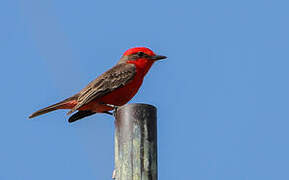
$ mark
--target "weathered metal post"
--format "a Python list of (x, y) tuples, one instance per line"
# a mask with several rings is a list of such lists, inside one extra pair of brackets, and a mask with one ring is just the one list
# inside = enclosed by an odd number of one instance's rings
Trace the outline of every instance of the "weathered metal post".
[(115, 169), (113, 177), (117, 180), (157, 180), (157, 124), (156, 109), (154, 106), (146, 104), (128, 104), (118, 108), (116, 113), (115, 128)]

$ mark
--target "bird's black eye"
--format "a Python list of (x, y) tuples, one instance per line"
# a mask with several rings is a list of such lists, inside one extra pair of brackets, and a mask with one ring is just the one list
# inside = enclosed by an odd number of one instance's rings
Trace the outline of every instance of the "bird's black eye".
[(139, 52), (136, 54), (140, 57), (143, 57), (144, 55), (144, 53), (143, 52)]

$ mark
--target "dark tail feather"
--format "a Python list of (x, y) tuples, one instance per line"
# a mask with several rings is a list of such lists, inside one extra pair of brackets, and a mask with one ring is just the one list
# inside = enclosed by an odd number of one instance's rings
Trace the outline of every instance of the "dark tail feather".
[(68, 120), (69, 124), (70, 123), (74, 122), (82, 118), (95, 114), (96, 113), (88, 110), (86, 111), (79, 111), (71, 116)]
[(75, 99), (76, 97), (77, 96), (73, 96), (71, 97), (66, 99), (60, 102), (47, 107), (39, 110), (30, 115), (29, 118), (33, 118), (40, 115), (50, 112), (55, 110), (60, 109), (61, 106), (70, 101)]

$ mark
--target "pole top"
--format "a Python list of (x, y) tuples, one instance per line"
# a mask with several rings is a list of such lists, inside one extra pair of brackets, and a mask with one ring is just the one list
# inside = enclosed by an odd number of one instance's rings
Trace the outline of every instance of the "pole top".
[(157, 108), (154, 106), (149, 104), (137, 103), (133, 103), (131, 104), (127, 104), (118, 108), (116, 111), (115, 119), (115, 126), (117, 127), (121, 127), (128, 130), (128, 129), (132, 128), (133, 122), (139, 122), (140, 119), (150, 121), (156, 120), (157, 112)]
[(132, 108), (141, 108), (148, 109), (152, 109), (156, 110), (157, 108), (154, 106), (149, 104), (141, 103), (133, 103), (129, 104), (125, 104), (125, 105), (119, 107), (118, 110), (118, 111), (121, 110), (129, 108), (129, 109)]

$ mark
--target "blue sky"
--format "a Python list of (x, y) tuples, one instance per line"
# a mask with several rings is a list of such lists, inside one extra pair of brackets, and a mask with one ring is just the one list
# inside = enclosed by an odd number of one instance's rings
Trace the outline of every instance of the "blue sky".
[(140, 91), (131, 102), (147, 103), (155, 105), (158, 109), (158, 133), (159, 179), (173, 180), (178, 179), (223, 180), (264, 180), (289, 179), (289, 128), (289, 23), (288, 1), (274, 0), (214, 1), (210, 0), (198, 1), (99, 1), (17, 0), (7, 1), (0, 1), (0, 33), (1, 85), (0, 168), (0, 179), (7, 180), (94, 179), (110, 179), (113, 168), (113, 118), (107, 115), (96, 115), (70, 125), (64, 110), (51, 113), (32, 120), (27, 119), (28, 115), (39, 108), (47, 106), (75, 93), (97, 76), (115, 64), (125, 50), (135, 46), (148, 46), (157, 53), (170, 57), (165, 61), (156, 63), (148, 74)]

